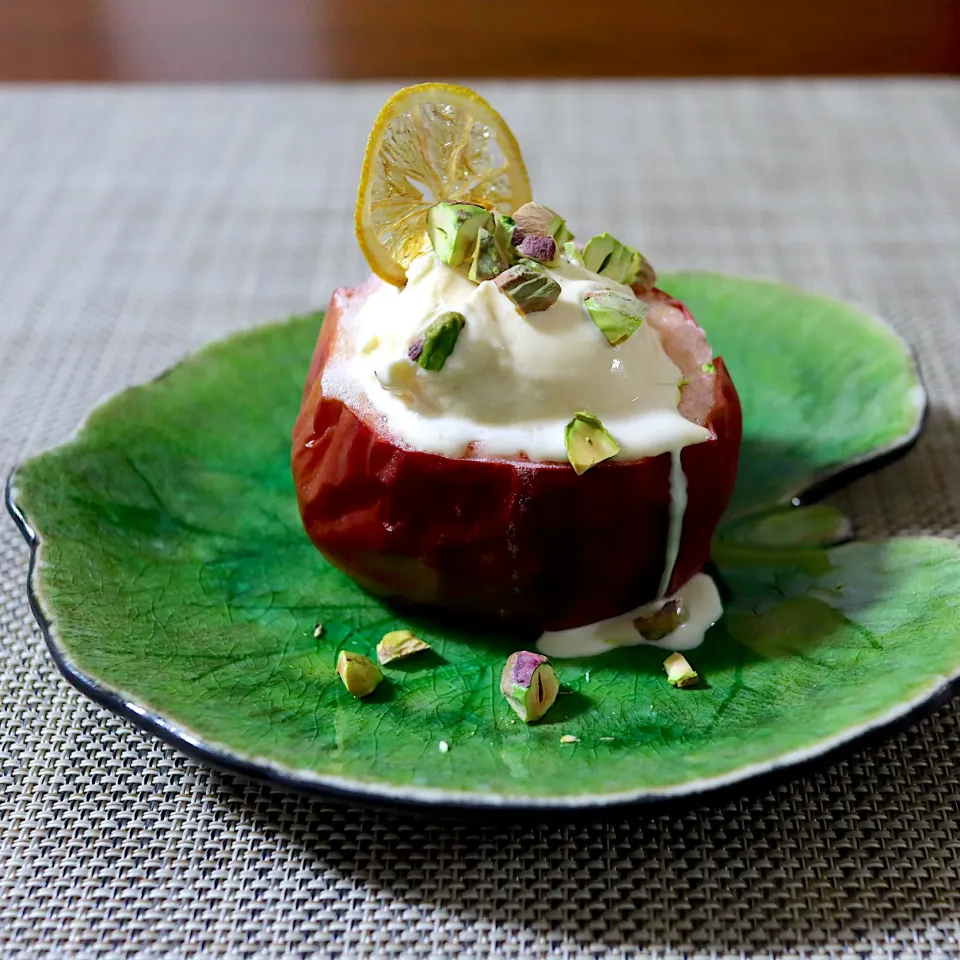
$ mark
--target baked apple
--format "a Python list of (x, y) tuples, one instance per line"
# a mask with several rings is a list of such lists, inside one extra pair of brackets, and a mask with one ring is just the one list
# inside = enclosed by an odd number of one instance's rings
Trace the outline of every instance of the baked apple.
[[(566, 404), (569, 412), (528, 430), (532, 442), (522, 446), (523, 420), (510, 422), (509, 383), (493, 383), (502, 343), (494, 350), (476, 374), (487, 382), (489, 417), (470, 438), (462, 421), (447, 423), (440, 399), (419, 396), (420, 382), (448, 373), (471, 328), (470, 310), (456, 345), (440, 371), (424, 370), (404, 351), (399, 361), (378, 365), (388, 346), (370, 345), (365, 317), (375, 312), (385, 326), (382, 339), (388, 343), (405, 327), (396, 304), (409, 293), (371, 281), (361, 287), (336, 291), (321, 330), (294, 432), (293, 471), (306, 533), (327, 559), (369, 590), (399, 599), (556, 630), (610, 617), (678, 588), (708, 562), (711, 535), (734, 490), (742, 417), (735, 388), (721, 359), (712, 360), (704, 334), (682, 304), (653, 288), (636, 299), (648, 307), (644, 321), (650, 340), (677, 371), (672, 380), (676, 417), (690, 426), (668, 425), (690, 441), (676, 449), (636, 455), (645, 442), (631, 433), (628, 448), (613, 416), (598, 416), (620, 451), (578, 474), (583, 461), (560, 460), (567, 428), (593, 391), (578, 392), (577, 351), (560, 361), (561, 383), (529, 382), (530, 399), (538, 410), (549, 401)], [(633, 370), (586, 317), (574, 317), (610, 354), (609, 366), (622, 363), (629, 378)], [(389, 408), (398, 405), (422, 421), (417, 430), (398, 430)], [(470, 389), (469, 358), (465, 357), (451, 394)], [(535, 317), (541, 337), (552, 335), (553, 307)], [(662, 431), (660, 412), (640, 418)], [(361, 364), (373, 375), (350, 377), (350, 367)], [(451, 270), (432, 258), (424, 272)], [(488, 442), (499, 428), (507, 435), (499, 445)], [(542, 354), (531, 353), (530, 366), (547, 363)], [(541, 434), (556, 435), (551, 449)], [(493, 283), (490, 297), (504, 297)]]

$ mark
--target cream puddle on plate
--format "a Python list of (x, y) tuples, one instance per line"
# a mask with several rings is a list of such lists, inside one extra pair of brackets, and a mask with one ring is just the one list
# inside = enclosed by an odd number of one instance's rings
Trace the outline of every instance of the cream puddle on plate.
[[(706, 632), (722, 617), (723, 609), (715, 583), (710, 576), (700, 573), (691, 578), (682, 588), (670, 597), (656, 599), (618, 616), (582, 626), (565, 630), (544, 632), (536, 643), (537, 650), (546, 656), (561, 659), (595, 656), (620, 647), (646, 645), (669, 650), (690, 650), (702, 644)], [(667, 600), (679, 600), (687, 612), (686, 620), (671, 633), (657, 641), (646, 640), (636, 629), (634, 621), (659, 610)]]

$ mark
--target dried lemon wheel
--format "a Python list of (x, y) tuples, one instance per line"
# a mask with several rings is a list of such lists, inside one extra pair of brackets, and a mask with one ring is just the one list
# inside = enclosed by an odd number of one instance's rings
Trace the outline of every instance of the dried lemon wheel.
[(504, 121), (486, 101), (468, 88), (444, 83), (424, 83), (399, 90), (380, 110), (369, 138), (363, 163), (355, 216), (356, 235), (361, 248), (373, 272), (396, 287), (406, 284), (406, 268), (428, 246), (426, 215), (430, 207), (441, 200), (477, 203), (491, 210), (510, 213), (531, 199), (529, 180), (516, 140)]

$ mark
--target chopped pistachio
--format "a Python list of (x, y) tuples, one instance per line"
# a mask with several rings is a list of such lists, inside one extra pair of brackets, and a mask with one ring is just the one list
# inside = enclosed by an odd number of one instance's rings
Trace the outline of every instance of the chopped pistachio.
[(653, 285), (655, 277), (648, 262), (638, 251), (622, 243), (607, 232), (589, 239), (583, 251), (584, 265), (591, 271), (627, 285), (633, 284), (642, 275), (645, 282), (649, 280), (649, 286)]
[(602, 290), (587, 294), (584, 298), (584, 305), (593, 322), (613, 347), (623, 343), (639, 329), (650, 309), (650, 305), (631, 295), (625, 295), (612, 291)]
[(375, 335), (366, 342), (362, 348), (363, 354), (368, 354), (376, 350), (380, 342), (378, 336)]
[(547, 263), (554, 260), (557, 255), (557, 245), (553, 237), (545, 236), (529, 235), (524, 237), (518, 249), (521, 256), (539, 262)]
[(549, 208), (541, 204), (532, 201), (524, 204), (515, 211), (513, 218), (524, 236), (531, 235), (550, 236), (549, 223), (556, 214)]
[(493, 232), (501, 251), (508, 260), (515, 262), (519, 256), (515, 248), (522, 242), (523, 232), (519, 230), (513, 217), (498, 213), (494, 213), (494, 225)]
[(634, 626), (644, 639), (650, 642), (658, 642), (671, 634), (686, 621), (688, 616), (686, 608), (682, 601), (677, 599), (672, 599), (664, 602), (660, 608), (634, 620)]
[(522, 315), (546, 310), (556, 302), (560, 295), (561, 289), (559, 285), (546, 271), (541, 265), (530, 260), (524, 260), (495, 277), (495, 282), (500, 290), (513, 302)]
[(450, 310), (438, 316), (428, 327), (422, 336), (410, 346), (409, 357), (424, 369), (435, 372), (441, 370), (455, 347), (466, 321), (462, 314)]
[(493, 279), (509, 266), (507, 259), (493, 233), (482, 228), (478, 231), (477, 239), (468, 273), (468, 278), (475, 283)]
[(460, 266), (469, 257), (481, 228), (489, 230), (493, 227), (493, 215), (481, 206), (468, 203), (456, 203), (440, 202), (429, 209), (427, 216), (428, 234), (434, 249), (442, 262), (454, 267)]
[(586, 411), (581, 411), (576, 413), (565, 429), (565, 445), (569, 461), (579, 476), (595, 465), (616, 455), (621, 449), (597, 417)]
[(314, 628), (313, 635), (314, 639), (319, 639), (323, 637), (326, 631), (324, 625), (321, 623), (317, 623)]
[(634, 290), (638, 295), (646, 293), (653, 289), (656, 284), (657, 277), (654, 269), (648, 260), (641, 255), (639, 269), (635, 277), (630, 284)]
[(569, 229), (565, 221), (558, 216), (555, 221), (551, 221), (550, 232), (559, 246), (574, 240), (574, 234)]
[(583, 266), (584, 264), (582, 253), (573, 240), (563, 244), (563, 257), (571, 263)]
[(607, 232), (593, 237), (588, 240), (582, 252), (583, 261), (586, 268), (596, 273), (600, 273), (602, 269), (609, 259), (619, 242)]
[(700, 365), (703, 372), (713, 376), (716, 372), (716, 369), (713, 363), (707, 362)]
[(363, 656), (355, 652), (342, 650), (338, 657), (336, 670), (347, 690), (356, 697), (365, 697), (374, 691), (383, 678), (383, 674), (375, 663)]
[(558, 247), (573, 239), (573, 234), (567, 227), (564, 219), (553, 210), (541, 204), (534, 202), (528, 202), (519, 208), (514, 215), (515, 222), (525, 236), (535, 235), (544, 237), (548, 236), (553, 238)]
[(427, 643), (408, 630), (399, 630), (389, 632), (382, 638), (377, 647), (377, 659), (381, 665), (385, 665), (395, 660), (404, 659), (417, 653), (431, 649)]
[(690, 384), (690, 380), (685, 376), (681, 376), (678, 380), (677, 385), (678, 389), (682, 389)]
[(580, 742), (579, 738), (573, 735), (568, 734), (561, 736), (560, 741), (561, 744), (575, 744)]
[(634, 249), (623, 244), (618, 244), (601, 270), (601, 274), (622, 283), (629, 285), (633, 283), (640, 271), (644, 259), (640, 253)]
[(663, 665), (667, 675), (667, 680), (671, 685), (681, 688), (688, 687), (696, 684), (699, 678), (697, 674), (683, 655), (679, 653), (674, 653), (665, 660)]
[(519, 651), (509, 657), (504, 667), (501, 678), (501, 691), (513, 709), (524, 722), (530, 723), (540, 719), (552, 706), (559, 690), (559, 682), (547, 657), (527, 651)]

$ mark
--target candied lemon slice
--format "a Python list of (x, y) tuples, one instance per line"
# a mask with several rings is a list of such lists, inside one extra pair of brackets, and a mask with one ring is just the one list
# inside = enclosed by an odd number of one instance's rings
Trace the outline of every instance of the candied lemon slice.
[(532, 199), (525, 165), (512, 132), (492, 107), (471, 89), (444, 83), (424, 83), (399, 90), (380, 110), (368, 140), (358, 192), (355, 220), (357, 240), (373, 272), (392, 285), (404, 286), (407, 266), (428, 246), (426, 213), (438, 201), (472, 202), (508, 214)]

